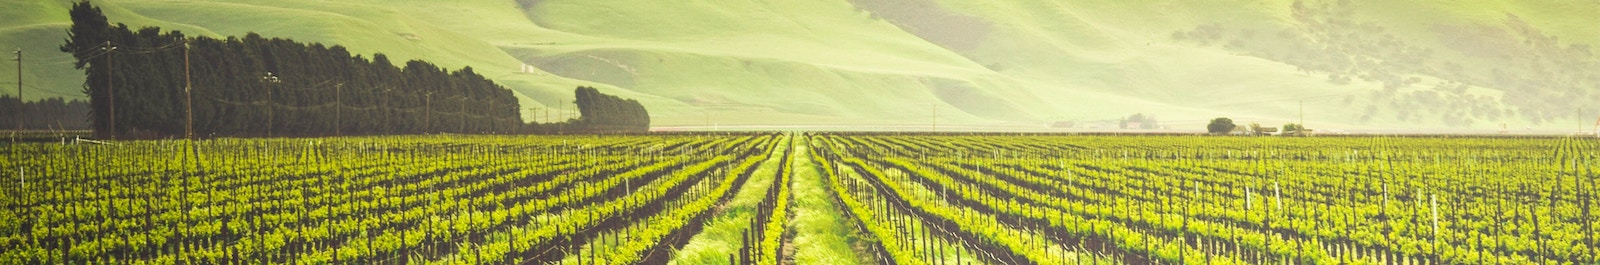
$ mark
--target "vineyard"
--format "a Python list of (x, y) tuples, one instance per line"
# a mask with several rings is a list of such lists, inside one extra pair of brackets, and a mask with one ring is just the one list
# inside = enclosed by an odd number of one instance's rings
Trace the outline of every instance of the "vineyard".
[(116, 142), (112, 145), (13, 144), (5, 146), (0, 219), (0, 264), (1016, 264), (1597, 264), (1597, 143), (1593, 139), (1392, 137), (1306, 138), (1177, 136), (931, 135), (813, 133), (742, 133), (589, 136), (416, 136)]
[(848, 208), (863, 230), (882, 240), (873, 254), (898, 264), (1390, 264), (1596, 264), (1596, 177), (1596, 143), (1592, 139), (1400, 138), (1246, 138), (1186, 136), (945, 136), (817, 135), (816, 159), (824, 162), (836, 201)]
[(425, 137), (354, 138), (282, 140), (137, 141), (110, 146), (11, 145), (1, 165), (12, 171), (5, 184), (7, 210), (0, 220), (0, 264), (265, 264), (269, 263), (350, 264), (543, 264), (548, 263), (587, 264), (658, 263), (686, 240), (686, 229), (750, 177), (752, 166), (764, 161), (787, 137), (771, 134), (711, 136)]

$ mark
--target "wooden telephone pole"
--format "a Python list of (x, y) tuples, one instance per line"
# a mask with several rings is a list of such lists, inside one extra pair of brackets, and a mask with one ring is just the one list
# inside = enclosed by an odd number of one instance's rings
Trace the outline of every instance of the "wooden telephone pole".
[(263, 81), (267, 83), (266, 92), (267, 97), (265, 103), (267, 110), (267, 136), (268, 138), (272, 137), (273, 125), (272, 87), (276, 84), (281, 82), (281, 80), (271, 72), (267, 72), (265, 76), (263, 76)]
[(434, 92), (426, 92), (425, 95), (425, 110), (423, 114), (424, 116), (424, 124), (423, 133), (426, 134), (431, 127), (431, 96)]
[(467, 118), (467, 114), (465, 111), (466, 106), (465, 102), (466, 96), (464, 95), (459, 99), (460, 111), (461, 118), (460, 126), (457, 133), (465, 133), (465, 126)]
[(339, 83), (335, 85), (336, 90), (335, 94), (336, 98), (336, 103), (334, 107), (336, 112), (335, 126), (335, 136), (342, 136), (342, 95), (341, 95), (343, 83)]
[(383, 91), (382, 101), (383, 121), (383, 128), (385, 134), (392, 134), (392, 127), (390, 123), (390, 114), (391, 110), (389, 109), (388, 104), (390, 96), (389, 94), (392, 90), (392, 87), (385, 86), (382, 91)]
[(113, 140), (117, 138), (116, 114), (115, 110), (114, 69), (114, 52), (117, 48), (108, 40), (104, 44), (102, 48), (106, 53), (107, 59), (107, 91), (109, 110), (109, 126), (107, 135)]
[(15, 56), (14, 59), (17, 63), (17, 97), (19, 102), (18, 109), (16, 112), (17, 126), (17, 131), (19, 132), (23, 130), (23, 113), (26, 109), (24, 103), (23, 97), (22, 54), (20, 47), (14, 52)]
[(185, 96), (186, 104), (185, 108), (186, 118), (186, 129), (185, 134), (186, 138), (192, 141), (194, 139), (193, 126), (192, 103), (192, 84), (190, 74), (190, 62), (189, 58), (190, 52), (190, 45), (186, 40), (184, 44), (185, 80)]

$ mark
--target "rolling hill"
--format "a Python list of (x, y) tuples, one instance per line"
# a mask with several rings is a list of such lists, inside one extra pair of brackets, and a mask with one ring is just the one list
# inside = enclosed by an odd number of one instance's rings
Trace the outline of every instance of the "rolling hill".
[[(1583, 107), (1600, 97), (1600, 31), (1600, 0), (1381, 1), (1313, 0), (1124, 1), (786, 0), (742, 1), (710, 0), (662, 1), (485, 0), (221, 1), (96, 0), (112, 21), (210, 36), (259, 35), (342, 45), (359, 54), (385, 53), (395, 60), (425, 59), (451, 69), (468, 65), (521, 94), (525, 120), (548, 120), (545, 109), (571, 109), (572, 89), (581, 85), (641, 100), (651, 111), (657, 126), (832, 126), (865, 125), (924, 129), (937, 118), (938, 125), (1037, 130), (1054, 121), (1072, 121), (1079, 128), (1116, 127), (1115, 120), (1137, 113), (1153, 116), (1172, 129), (1200, 130), (1207, 119), (1221, 116), (1273, 126), (1304, 117), (1312, 129), (1497, 130), (1502, 127), (1566, 131), (1600, 113), (1600, 106)], [(55, 49), (65, 37), (67, 0), (0, 2), (0, 48), (21, 48), (25, 51), (27, 98), (80, 96), (82, 73), (71, 69), (70, 56)], [(0, 83), (15, 85), (15, 76), (2, 75)]]

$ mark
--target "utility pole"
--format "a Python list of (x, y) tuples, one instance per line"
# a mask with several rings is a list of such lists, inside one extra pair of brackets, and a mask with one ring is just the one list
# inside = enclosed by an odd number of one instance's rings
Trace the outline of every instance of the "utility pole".
[(343, 125), (342, 122), (342, 96), (341, 92), (343, 83), (337, 83), (336, 86), (336, 90), (335, 94), (336, 98), (336, 104), (334, 107), (336, 111), (335, 130), (336, 131), (335, 136), (341, 136), (342, 132), (341, 130)]
[(186, 114), (186, 138), (192, 141), (194, 138), (193, 130), (192, 107), (192, 89), (189, 54), (190, 56), (190, 48), (189, 44), (186, 40), (184, 45), (185, 77)]
[(22, 55), (21, 49), (19, 48), (14, 52), (15, 56), (14, 59), (17, 63), (17, 97), (19, 102), (18, 109), (16, 112), (17, 126), (17, 131), (19, 132), (23, 130), (23, 113), (26, 109), (23, 98)]
[(935, 102), (934, 104), (930, 104), (930, 107), (932, 111), (932, 130), (933, 132), (937, 132), (937, 105)]
[(467, 118), (467, 114), (465, 111), (466, 104), (465, 103), (466, 96), (464, 94), (460, 99), (460, 113), (461, 117), (460, 128), (458, 129), (458, 133), (465, 133), (465, 126)]
[(424, 115), (425, 121), (423, 131), (425, 135), (427, 133), (429, 128), (431, 128), (431, 96), (434, 92), (426, 92), (425, 95), (425, 108)]
[(1302, 98), (1299, 102), (1300, 113), (1299, 118), (1299, 123), (1296, 127), (1297, 131), (1300, 136), (1305, 136), (1304, 111), (1304, 101)]
[(111, 45), (111, 41), (107, 40), (102, 48), (106, 52), (107, 58), (107, 94), (109, 98), (108, 102), (109, 108), (109, 126), (107, 135), (114, 140), (117, 138), (116, 114), (115, 110), (114, 69), (114, 51), (118, 48)]
[(265, 76), (263, 76), (263, 81), (267, 83), (266, 91), (267, 97), (265, 103), (267, 110), (267, 116), (268, 118), (267, 123), (268, 127), (267, 134), (268, 138), (272, 137), (273, 125), (272, 87), (281, 82), (279, 78), (270, 72), (267, 72)]
[(392, 87), (388, 87), (386, 86), (383, 90), (384, 95), (381, 97), (383, 98), (382, 109), (384, 122), (383, 123), (383, 127), (385, 134), (392, 134), (392, 131), (390, 123), (390, 114), (391, 110), (387, 107), (390, 97), (389, 92), (392, 92)]

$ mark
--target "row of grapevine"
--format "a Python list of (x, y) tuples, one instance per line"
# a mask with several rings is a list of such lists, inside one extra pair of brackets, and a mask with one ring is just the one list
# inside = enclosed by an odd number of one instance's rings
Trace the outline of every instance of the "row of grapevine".
[[(996, 225), (1044, 230), (1055, 244), (1068, 245), (1100, 255), (1121, 257), (1127, 263), (1451, 264), (1591, 264), (1596, 258), (1594, 202), (1596, 143), (1591, 140), (1567, 138), (1431, 138), (1419, 137), (1273, 138), (1165, 136), (1054, 136), (830, 134), (822, 136), (839, 156), (830, 160), (861, 172), (890, 197), (915, 197), (918, 184), (952, 204), (999, 216)], [(1039, 245), (1020, 245), (1015, 252), (1035, 263), (1057, 263), (1061, 260), (1024, 252), (1041, 249)]]
[[(768, 134), (608, 136), (519, 137), (499, 136), (371, 137), (300, 139), (176, 141), (132, 141), (106, 145), (7, 144), (0, 166), (10, 172), (0, 184), (6, 211), (0, 213), (0, 263), (234, 264), (295, 262), (353, 264), (424, 262), (498, 263), (537, 259), (548, 250), (583, 244), (584, 239), (620, 227), (647, 229), (641, 222), (650, 216), (652, 225), (708, 207), (706, 200), (719, 197), (716, 187), (727, 183), (730, 167), (764, 156), (776, 141)], [(648, 229), (673, 230), (668, 226), (650, 225)]]

